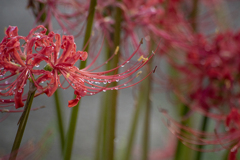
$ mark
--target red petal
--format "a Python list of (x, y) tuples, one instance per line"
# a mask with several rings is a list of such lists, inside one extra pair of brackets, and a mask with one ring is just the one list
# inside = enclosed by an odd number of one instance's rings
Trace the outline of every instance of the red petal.
[(76, 106), (81, 98), (78, 98), (68, 101), (68, 107), (71, 107), (69, 108)]

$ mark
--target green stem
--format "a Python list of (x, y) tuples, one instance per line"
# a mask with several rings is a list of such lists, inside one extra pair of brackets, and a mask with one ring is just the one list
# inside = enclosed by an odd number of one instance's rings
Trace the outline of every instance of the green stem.
[[(142, 151), (142, 160), (146, 160), (148, 159), (149, 145), (150, 126), (150, 121), (151, 105), (151, 101), (149, 95), (150, 97), (151, 89), (151, 76), (149, 76), (145, 81), (146, 85), (145, 86), (145, 90), (144, 90), (145, 92), (141, 94), (145, 94), (145, 99), (146, 103), (145, 108), (144, 119), (143, 134)], [(144, 84), (145, 83), (141, 84), (144, 85)], [(149, 63), (149, 65), (148, 68), (150, 65)]]
[(98, 126), (96, 137), (95, 151), (94, 160), (100, 160), (101, 154), (101, 153), (105, 153), (103, 152), (101, 152), (101, 147), (102, 149), (105, 148), (102, 144), (101, 142), (104, 140), (102, 139), (104, 134), (103, 135), (104, 128), (103, 130), (104, 126), (104, 122), (105, 112), (106, 114), (105, 110), (105, 106), (104, 108), (105, 105), (101, 105), (98, 123), (97, 128)]
[(62, 111), (61, 107), (62, 108), (60, 104), (60, 101), (58, 93), (60, 91), (56, 90), (54, 94), (55, 105), (57, 114), (58, 130), (60, 135), (61, 149), (63, 154), (64, 150), (65, 141), (64, 134), (64, 129), (63, 120), (62, 116), (63, 117)]
[[(104, 141), (103, 144), (106, 144), (106, 148), (104, 150), (107, 152), (102, 154), (104, 155), (103, 158), (105, 160), (113, 160), (114, 158), (115, 144), (114, 146), (115, 134), (116, 119), (117, 105), (118, 90), (114, 90), (106, 93), (106, 97), (104, 100), (109, 103), (105, 103), (106, 107), (107, 118), (106, 121), (106, 133), (103, 137), (107, 136), (108, 137), (103, 139), (107, 141)], [(110, 53), (114, 53), (115, 48), (120, 45), (121, 35), (121, 27), (122, 15), (121, 17), (122, 12), (120, 8), (117, 7), (115, 13), (115, 26), (114, 24), (115, 29), (112, 38), (114, 42), (114, 46), (112, 47), (108, 46), (109, 52)], [(121, 54), (118, 54), (108, 63), (107, 68), (108, 70), (117, 66), (119, 61), (119, 55)], [(110, 86), (108, 87), (112, 87), (117, 85), (117, 82), (112, 82)], [(118, 74), (118, 70), (116, 70), (115, 74)], [(118, 0), (119, 2), (121, 1), (119, 0)]]
[[(145, 95), (140, 93), (142, 93), (141, 91), (139, 94), (139, 100), (136, 101), (135, 111), (134, 112), (132, 118), (129, 132), (127, 140), (127, 142), (124, 152), (122, 160), (130, 160), (131, 158), (132, 149), (134, 141), (136, 136), (135, 136), (138, 123), (140, 114), (141, 108), (143, 101)], [(141, 88), (142, 90), (142, 85)]]
[(191, 24), (194, 31), (197, 31), (197, 21), (198, 7), (199, 0), (193, 0), (193, 4), (191, 13), (190, 14), (190, 18), (192, 23)]
[(31, 108), (32, 103), (36, 89), (37, 89), (33, 82), (29, 82), (29, 89), (28, 96), (26, 101), (24, 110), (22, 114), (18, 123), (19, 123), (18, 131), (17, 132), (14, 142), (11, 152), (11, 156), (10, 156), (9, 160), (15, 160), (17, 156), (19, 147), (20, 147), (21, 142), (24, 132), (27, 122), (28, 118)]
[[(175, 154), (174, 160), (179, 160), (183, 158), (184, 155), (186, 160), (191, 158), (191, 154), (189, 153), (187, 157), (184, 154), (188, 152), (189, 148), (188, 148), (182, 144), (183, 143), (179, 140), (178, 140), (176, 149)], [(192, 24), (191, 22), (192, 27), (195, 32), (197, 31), (197, 18), (198, 10), (199, 0), (193, 0), (193, 3), (192, 10), (189, 16), (190, 17)], [(183, 105), (180, 112), (180, 117), (184, 116), (189, 110), (189, 108), (187, 106)], [(189, 120), (186, 121), (181, 124), (184, 125), (185, 125), (189, 123), (191, 121)], [(177, 72), (175, 71), (174, 71), (173, 72)], [(174, 73), (176, 74), (178, 73)]]
[[(186, 160), (190, 159), (191, 158), (191, 154), (189, 153), (186, 157), (187, 150), (191, 150), (188, 148), (183, 144), (182, 143), (180, 140), (178, 140), (176, 149), (175, 154), (174, 160), (181, 160), (183, 158)], [(187, 114), (189, 110), (189, 109), (186, 105), (182, 105), (184, 106), (181, 106), (180, 117), (181, 117)], [(188, 124), (190, 121), (191, 120), (187, 120), (183, 122), (182, 121), (181, 125), (185, 125), (184, 126)], [(179, 131), (182, 132), (182, 131), (183, 130)]]
[[(80, 108), (80, 100), (79, 102), (76, 106), (72, 108), (71, 114), (69, 127), (66, 139), (66, 145), (64, 149), (64, 159), (66, 160), (70, 160), (71, 158), (71, 156), (73, 144), (75, 133), (77, 121), (79, 106)], [(91, 34), (92, 27), (94, 18), (95, 10), (95, 9), (97, 2), (96, 0), (91, 0), (90, 5), (87, 21), (86, 31), (85, 34), (83, 46), (85, 46), (90, 38)], [(86, 61), (82, 61), (79, 68), (81, 69), (86, 67)], [(89, 43), (86, 47), (85, 51), (87, 52), (89, 47)]]
[[(199, 131), (205, 132), (207, 130), (207, 126), (209, 118), (205, 116), (203, 116), (202, 119), (201, 130)], [(203, 153), (198, 151), (196, 154), (196, 160), (201, 160), (202, 158)], [(198, 148), (201, 149), (205, 146), (199, 145)]]
[[(55, 107), (56, 109), (57, 117), (58, 129), (60, 136), (61, 150), (63, 154), (64, 151), (64, 143), (65, 145), (64, 139), (65, 141), (64, 134), (64, 130), (62, 108), (60, 104), (58, 90), (56, 90), (54, 94)], [(39, 12), (41, 12), (44, 8), (45, 10), (45, 4), (39, 2)], [(45, 11), (40, 18), (40, 21), (43, 22), (45, 21), (47, 15)], [(46, 26), (45, 26), (47, 29), (46, 35), (47, 34), (49, 33), (49, 28), (47, 24)]]

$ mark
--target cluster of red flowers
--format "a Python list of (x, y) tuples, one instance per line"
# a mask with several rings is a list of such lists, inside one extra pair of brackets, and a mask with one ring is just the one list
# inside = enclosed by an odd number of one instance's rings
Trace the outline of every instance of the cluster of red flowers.
[[(0, 61), (1, 73), (0, 84), (1, 96), (0, 101), (1, 107), (0, 111), (8, 111), (2, 107), (13, 106), (10, 104), (14, 103), (16, 109), (24, 106), (23, 102), (27, 97), (23, 95), (24, 91), (24, 87), (27, 83), (28, 79), (32, 81), (37, 88), (36, 96), (44, 93), (48, 96), (52, 96), (58, 87), (65, 89), (71, 86), (75, 91), (76, 99), (70, 100), (68, 106), (72, 107), (77, 104), (81, 97), (88, 95), (93, 95), (103, 91), (116, 89), (116, 90), (130, 87), (138, 83), (144, 79), (134, 83), (132, 81), (138, 76), (137, 71), (143, 67), (151, 58), (153, 54), (148, 58), (141, 57), (135, 64), (130, 66), (127, 70), (121, 73), (109, 75), (109, 73), (114, 73), (114, 71), (127, 64), (137, 52), (141, 44), (141, 42), (138, 47), (132, 55), (125, 61), (117, 67), (107, 71), (97, 72), (95, 71), (108, 62), (117, 52), (113, 53), (113, 56), (101, 65), (92, 69), (88, 69), (94, 64), (98, 57), (98, 56), (85, 68), (81, 70), (73, 65), (79, 60), (84, 61), (88, 58), (88, 53), (83, 51), (76, 51), (76, 46), (73, 36), (62, 36), (62, 41), (59, 34), (51, 32), (47, 35), (45, 34), (47, 29), (41, 25), (40, 25), (30, 31), (29, 35), (25, 37), (18, 35), (18, 27), (9, 26), (6, 31), (6, 35), (0, 44)], [(109, 83), (113, 82), (117, 82), (126, 79), (123, 84), (119, 84), (113, 87), (109, 87)], [(68, 87), (63, 86), (64, 82), (68, 82)], [(60, 81), (60, 76), (64, 76), (64, 81)], [(14, 99), (10, 97), (9, 99), (8, 96), (14, 96)], [(63, 49), (62, 53), (60, 53), (60, 49)], [(44, 64), (44, 67), (38, 67)], [(21, 44), (21, 39), (24, 42)], [(135, 73), (136, 75), (132, 77)]]
[[(215, 108), (221, 113), (228, 108), (235, 108), (239, 106), (239, 102), (240, 92), (238, 91), (239, 85), (239, 78), (240, 60), (238, 57), (240, 54), (240, 50), (238, 47), (240, 40), (240, 32), (235, 33), (229, 32), (219, 33), (214, 37), (210, 40), (202, 35), (196, 35), (195, 40), (187, 45), (189, 46), (185, 48), (185, 52), (184, 52), (176, 57), (182, 57), (176, 60), (170, 59), (170, 60), (176, 70), (177, 69), (180, 74), (181, 72), (179, 81), (182, 85), (180, 87), (179, 91), (185, 95), (184, 103), (191, 107), (196, 108), (200, 108), (206, 111)], [(182, 86), (186, 86), (183, 91)]]
[[(192, 112), (197, 111), (210, 118), (217, 121), (218, 125), (215, 129), (215, 133), (208, 133), (194, 130), (188, 127), (182, 125), (175, 121), (164, 111), (163, 113), (171, 123), (166, 123), (170, 130), (187, 145), (195, 150), (204, 151), (216, 151), (224, 149), (228, 149), (231, 151), (229, 155), (229, 160), (235, 160), (238, 148), (240, 147), (239, 138), (239, 129), (240, 119), (239, 106), (240, 94), (239, 89), (240, 85), (239, 81), (240, 59), (240, 50), (238, 46), (240, 42), (240, 32), (232, 33), (234, 32), (226, 31), (221, 33), (217, 33), (214, 37), (208, 38), (199, 34), (192, 35), (194, 38), (192, 42), (188, 41), (182, 49), (170, 56), (167, 56), (169, 61), (178, 72), (178, 78), (170, 79), (172, 87), (184, 104), (190, 108)], [(203, 149), (195, 148), (194, 145), (220, 145), (220, 147), (212, 149)], [(226, 131), (223, 133), (216, 133), (220, 125), (221, 124), (225, 125)], [(175, 83), (177, 79), (178, 83)]]

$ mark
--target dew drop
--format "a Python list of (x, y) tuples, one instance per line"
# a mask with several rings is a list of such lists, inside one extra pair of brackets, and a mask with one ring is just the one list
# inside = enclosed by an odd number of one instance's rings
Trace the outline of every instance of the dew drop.
[(121, 67), (124, 67), (124, 65), (121, 65)]
[(103, 84), (107, 84), (107, 81), (104, 81)]
[(108, 81), (108, 83), (111, 83), (111, 81)]
[(118, 90), (118, 87), (116, 87), (115, 90)]
[(22, 89), (19, 89), (18, 92), (21, 93), (22, 91)]
[(93, 93), (90, 93), (90, 95), (93, 95)]
[(35, 64), (37, 65), (34, 66), (38, 68), (40, 65)]
[(103, 92), (106, 92), (106, 90), (103, 90)]
[(116, 79), (116, 82), (119, 82), (119, 79)]
[(124, 84), (124, 86), (127, 86), (127, 84)]
[(131, 62), (129, 61), (125, 62), (127, 63)]
[(8, 84), (8, 81), (5, 81), (5, 84)]

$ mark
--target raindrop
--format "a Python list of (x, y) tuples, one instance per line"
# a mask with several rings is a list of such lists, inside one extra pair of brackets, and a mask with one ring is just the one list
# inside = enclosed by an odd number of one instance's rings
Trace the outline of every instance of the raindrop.
[(124, 84), (124, 86), (127, 86), (127, 84)]
[(37, 67), (37, 68), (41, 65), (36, 64), (35, 67)]
[(111, 83), (111, 81), (108, 81), (108, 83)]
[(104, 81), (103, 84), (107, 84), (107, 81)]
[(124, 65), (121, 65), (121, 67), (124, 67)]
[(22, 89), (19, 89), (18, 92), (21, 93), (22, 91)]
[(90, 93), (90, 95), (93, 95), (93, 93)]
[(5, 81), (5, 84), (8, 84), (8, 81)]
[(118, 87), (116, 87), (115, 90), (118, 90)]
[(4, 102), (4, 100), (1, 101)]
[(125, 62), (127, 63), (131, 62), (129, 61)]
[(119, 82), (119, 79), (116, 79), (116, 82)]
[(106, 90), (103, 90), (103, 92), (106, 92)]

